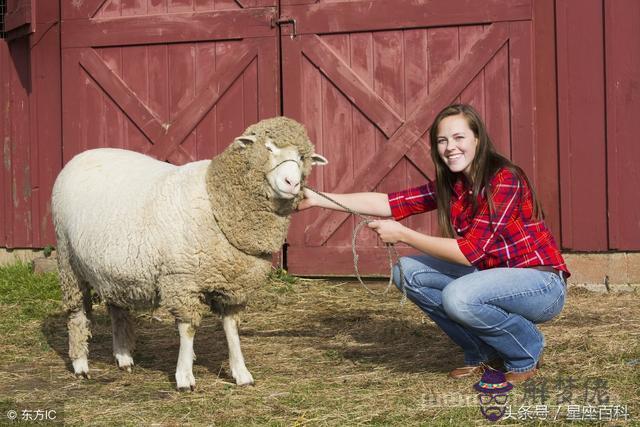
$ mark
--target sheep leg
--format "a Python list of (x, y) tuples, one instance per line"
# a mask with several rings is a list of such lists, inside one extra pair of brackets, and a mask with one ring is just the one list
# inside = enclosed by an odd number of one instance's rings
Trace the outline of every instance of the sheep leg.
[(87, 302), (90, 305), (89, 291), (88, 284), (82, 280), (73, 270), (69, 261), (67, 248), (62, 239), (59, 239), (58, 252), (58, 263), (59, 277), (63, 300), (63, 305), (68, 314), (68, 320), (67, 325), (69, 337), (69, 354), (74, 370), (75, 375), (80, 377), (89, 378), (88, 355), (88, 340), (91, 335), (90, 328), (90, 322), (87, 316)]
[(113, 354), (117, 362), (118, 368), (131, 372), (134, 362), (131, 353), (134, 349), (135, 345), (135, 333), (133, 321), (128, 310), (116, 306), (110, 305), (108, 307), (112, 323), (113, 345)]
[(232, 376), (236, 380), (236, 384), (241, 386), (254, 384), (253, 378), (250, 372), (246, 368), (240, 345), (237, 324), (237, 317), (234, 315), (223, 315), (223, 326), (227, 340), (229, 351), (229, 360)]
[(177, 368), (175, 376), (177, 384), (178, 391), (193, 391), (195, 388), (195, 379), (192, 371), (193, 361), (196, 358), (193, 350), (193, 343), (196, 330), (192, 323), (178, 321), (178, 329), (180, 337), (180, 345)]

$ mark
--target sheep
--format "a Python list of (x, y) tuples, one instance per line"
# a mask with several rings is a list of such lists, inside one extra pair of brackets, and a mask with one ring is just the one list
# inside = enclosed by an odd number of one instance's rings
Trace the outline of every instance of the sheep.
[(159, 306), (166, 308), (176, 319), (180, 345), (175, 377), (178, 391), (194, 390), (195, 380), (192, 372), (194, 335), (207, 309), (221, 315), (228, 346), (231, 373), (237, 385), (254, 384), (253, 376), (246, 368), (240, 346), (237, 325), (239, 315), (253, 291), (265, 283), (271, 267), (272, 254), (281, 249), (286, 236), (291, 214), (304, 195), (301, 191), (313, 165), (328, 164), (323, 156), (316, 154), (303, 126), (290, 118), (275, 117), (250, 126), (219, 155), (212, 159), (175, 166), (132, 151), (108, 148), (88, 150), (71, 159), (56, 179), (52, 194), (52, 213), (57, 241), (58, 265), (64, 308), (68, 314), (69, 354), (76, 377), (88, 377), (88, 340), (90, 333), (91, 288), (106, 303), (112, 322), (114, 357), (120, 369), (132, 371), (135, 339), (131, 310)]

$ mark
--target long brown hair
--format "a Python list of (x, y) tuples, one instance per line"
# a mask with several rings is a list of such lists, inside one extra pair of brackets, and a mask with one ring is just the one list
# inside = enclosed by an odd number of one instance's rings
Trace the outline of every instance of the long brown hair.
[(472, 214), (476, 215), (478, 206), (478, 197), (484, 190), (488, 202), (490, 213), (494, 214), (494, 205), (488, 189), (492, 178), (500, 169), (507, 168), (521, 180), (525, 181), (531, 192), (534, 208), (533, 214), (536, 219), (542, 219), (544, 215), (541, 205), (524, 171), (509, 160), (497, 152), (487, 132), (486, 127), (477, 111), (467, 104), (455, 104), (447, 107), (437, 115), (430, 129), (429, 133), (431, 148), (431, 157), (436, 169), (436, 192), (438, 221), (442, 235), (446, 237), (454, 237), (450, 214), (450, 207), (454, 184), (460, 175), (451, 171), (441, 158), (437, 150), (438, 128), (442, 120), (451, 116), (461, 115), (466, 118), (469, 127), (473, 132), (478, 141), (474, 158), (471, 164), (469, 177), (472, 190), (471, 198), (472, 202)]

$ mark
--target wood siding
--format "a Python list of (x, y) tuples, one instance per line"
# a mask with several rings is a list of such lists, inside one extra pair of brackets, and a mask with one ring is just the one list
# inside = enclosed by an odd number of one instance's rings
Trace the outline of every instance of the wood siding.
[[(535, 180), (535, 152), (533, 109), (531, 3), (520, 2), (509, 8), (499, 2), (489, 1), (482, 7), (457, 15), (461, 5), (454, 2), (431, 2), (428, 15), (413, 2), (396, 2), (396, 13), (374, 7), (377, 2), (319, 3), (304, 9), (295, 39), (283, 36), (284, 68), (284, 113), (305, 123), (318, 150), (330, 159), (329, 165), (316, 171), (310, 182), (319, 189), (331, 192), (375, 191), (386, 192), (414, 186), (434, 177), (426, 133), (437, 112), (453, 101), (473, 104), (487, 120), (487, 125), (500, 152), (515, 159)], [(333, 274), (351, 274), (353, 267), (351, 252), (352, 231), (357, 220), (344, 213), (309, 211), (295, 216), (289, 236), (287, 254), (289, 271), (300, 274), (319, 274), (328, 267)], [(360, 270), (366, 274), (380, 274), (389, 270), (384, 246), (371, 231), (364, 229), (357, 242), (361, 257)], [(409, 226), (426, 233), (437, 233), (435, 214), (428, 214), (404, 220)], [(282, 10), (286, 16), (295, 16), (301, 5)], [(340, 17), (323, 26), (325, 13)], [(432, 28), (445, 22), (452, 25)], [(479, 22), (483, 25), (458, 25)], [(401, 252), (416, 252), (406, 247)], [(347, 17), (360, 16), (358, 20)]]
[(34, 15), (39, 31), (29, 36), (18, 37), (8, 41), (0, 40), (0, 69), (2, 106), (0, 124), (3, 160), (2, 164), (0, 198), (2, 203), (0, 227), (0, 245), (9, 248), (42, 247), (55, 241), (51, 223), (50, 200), (52, 185), (61, 167), (61, 159), (60, 56), (58, 4), (42, 0), (28, 3), (38, 5)]
[[(479, 109), (499, 150), (527, 170), (544, 205), (548, 223), (564, 249), (581, 251), (640, 250), (640, 151), (634, 126), (640, 113), (640, 3), (634, 0), (478, 0), (482, 7), (468, 7), (468, 0), (351, 0), (86, 0), (82, 1), (18, 0), (11, 2), (16, 30), (0, 43), (0, 133), (3, 157), (0, 172), (0, 247), (35, 247), (55, 244), (49, 206), (51, 186), (64, 161), (84, 149), (103, 146), (130, 148), (179, 164), (211, 156), (220, 151), (251, 122), (283, 112), (305, 123), (318, 150), (331, 164), (315, 170), (310, 184), (327, 191), (388, 191), (414, 185), (434, 177), (425, 133), (434, 114), (449, 101), (467, 101)], [(357, 221), (342, 214), (318, 210), (295, 215), (288, 241), (289, 269), (298, 274), (352, 274), (351, 232)], [(387, 270), (386, 252), (374, 234), (364, 230), (358, 238), (363, 272), (374, 273)], [(435, 214), (406, 219), (407, 224), (424, 232), (437, 233)], [(274, 26), (275, 17), (296, 19), (294, 38), (292, 25)]]

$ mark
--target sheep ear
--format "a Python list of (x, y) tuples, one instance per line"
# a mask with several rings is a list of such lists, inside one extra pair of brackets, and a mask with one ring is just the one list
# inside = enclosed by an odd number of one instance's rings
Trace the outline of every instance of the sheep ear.
[(312, 160), (312, 165), (318, 165), (323, 166), (327, 164), (328, 164), (328, 160), (324, 157), (318, 154), (314, 153), (311, 158)]
[(233, 143), (234, 147), (239, 148), (245, 148), (250, 145), (256, 142), (256, 136), (254, 135), (245, 135), (235, 138)]

